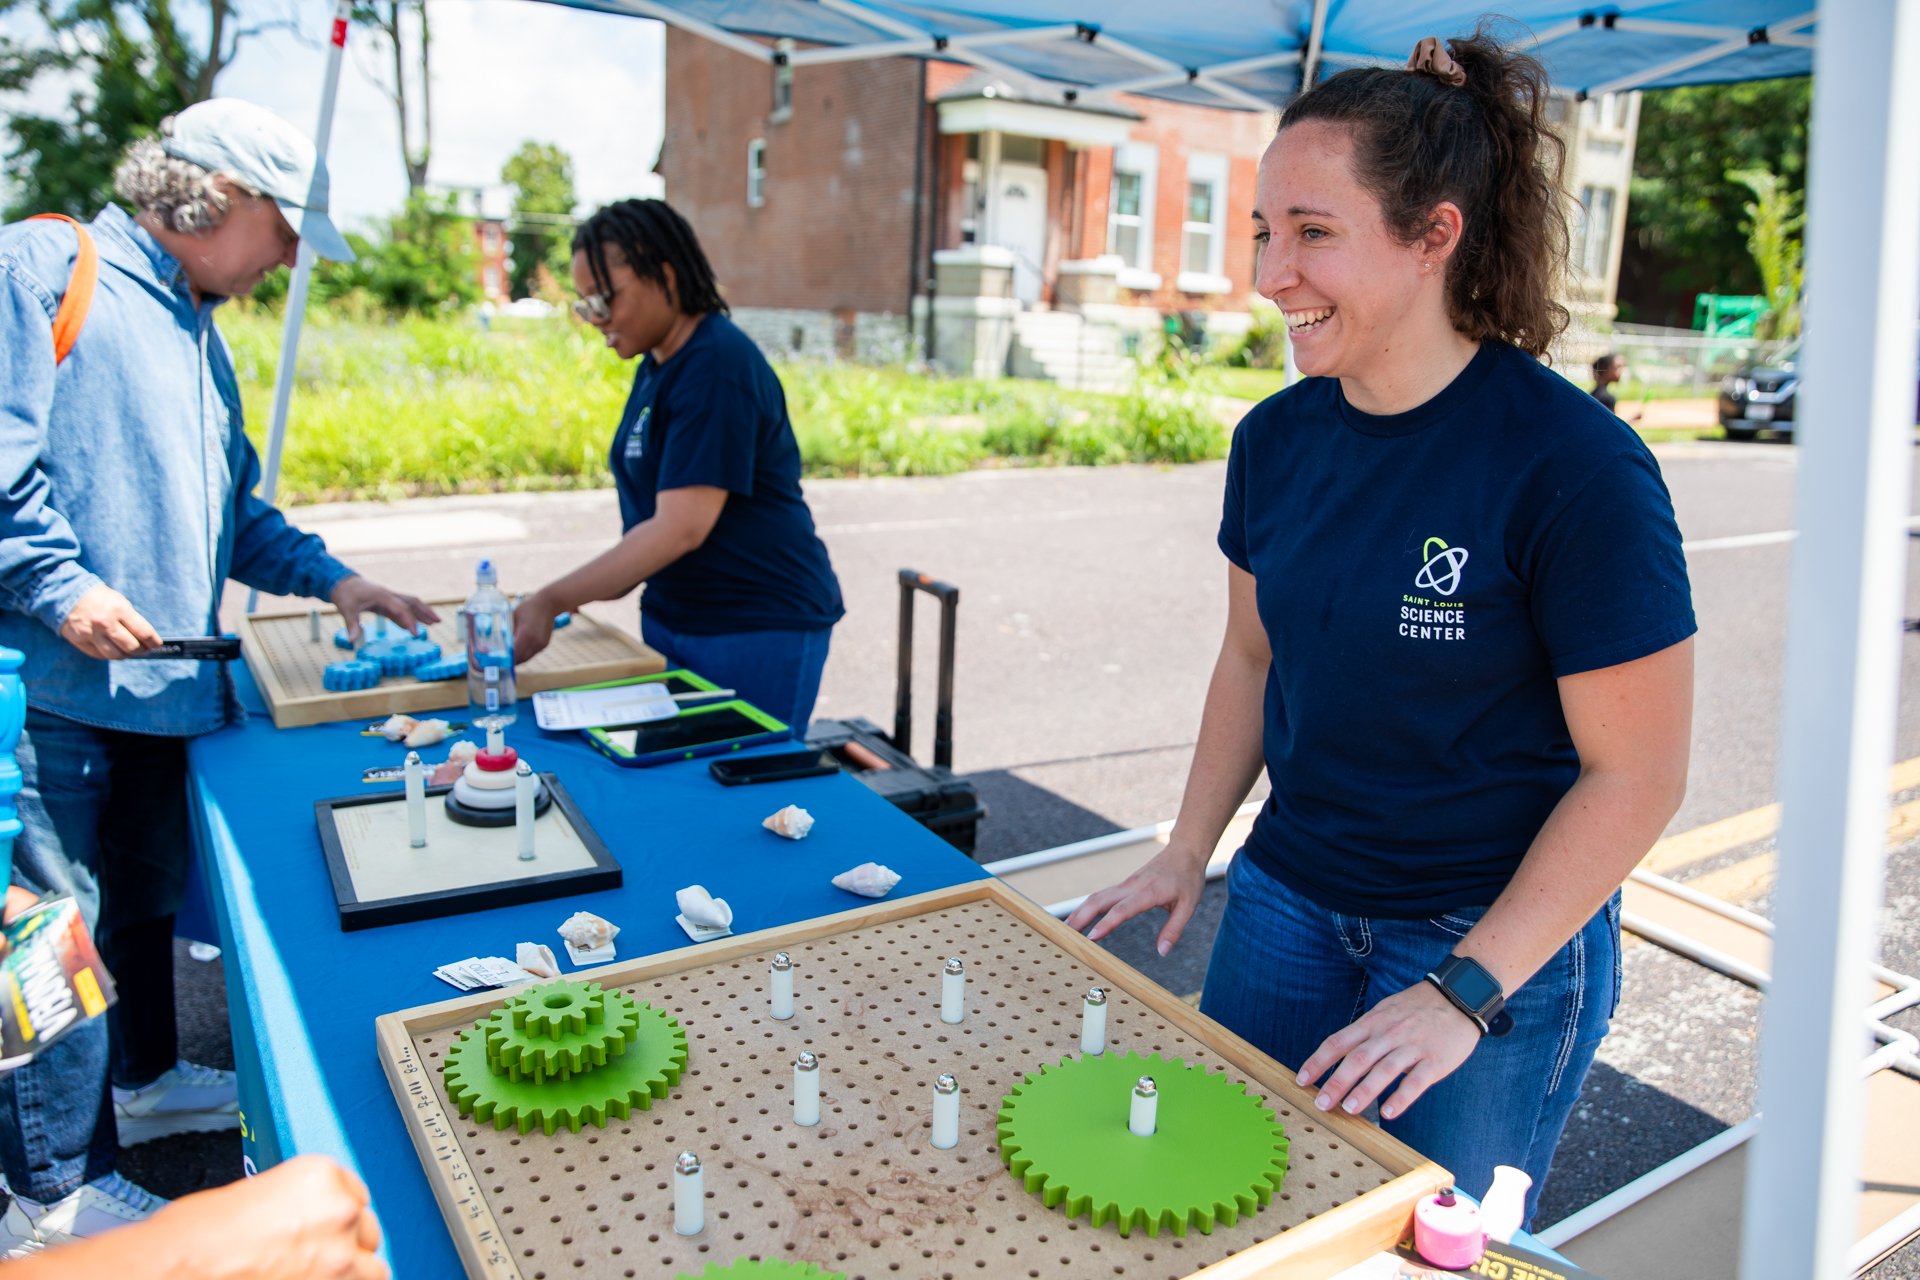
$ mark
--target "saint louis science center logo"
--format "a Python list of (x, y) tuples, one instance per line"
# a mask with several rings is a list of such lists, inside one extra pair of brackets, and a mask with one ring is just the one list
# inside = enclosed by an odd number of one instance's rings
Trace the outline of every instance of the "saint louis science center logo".
[(1428, 589), (1443, 597), (1450, 597), (1459, 589), (1464, 567), (1470, 554), (1464, 547), (1451, 547), (1440, 537), (1429, 537), (1423, 545), (1422, 552), (1425, 562), (1415, 577), (1415, 588)]

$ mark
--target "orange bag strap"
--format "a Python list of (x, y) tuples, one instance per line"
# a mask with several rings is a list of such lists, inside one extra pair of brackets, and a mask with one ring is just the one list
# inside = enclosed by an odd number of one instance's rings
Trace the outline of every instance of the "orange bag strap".
[(96, 287), (98, 276), (98, 253), (93, 238), (83, 225), (67, 215), (55, 213), (33, 214), (29, 220), (57, 220), (66, 222), (73, 226), (78, 238), (79, 249), (67, 287), (53, 322), (53, 339), (57, 364), (64, 361), (75, 343), (84, 325)]

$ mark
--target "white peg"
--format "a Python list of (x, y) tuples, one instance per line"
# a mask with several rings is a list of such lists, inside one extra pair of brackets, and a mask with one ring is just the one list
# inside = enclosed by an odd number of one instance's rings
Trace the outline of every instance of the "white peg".
[(1100, 1055), (1104, 1053), (1108, 1008), (1108, 996), (1103, 988), (1096, 986), (1089, 989), (1084, 999), (1080, 1046), (1082, 1053), (1091, 1056)]
[(674, 1172), (674, 1230), (678, 1235), (691, 1236), (701, 1233), (704, 1228), (704, 1194), (702, 1166), (698, 1156), (689, 1150), (680, 1154), (675, 1163)]
[[(504, 730), (502, 720), (497, 716), (489, 716), (486, 723), (487, 749), (489, 753), (498, 753), (504, 748)], [(489, 668), (490, 672), (496, 669)]]
[(515, 809), (519, 859), (525, 861), (535, 860), (535, 848), (536, 797), (539, 784), (528, 763), (523, 760), (518, 762), (515, 773)]
[(937, 1079), (934, 1088), (934, 1100), (932, 1122), (932, 1146), (938, 1149), (951, 1149), (957, 1146), (959, 1134), (960, 1101), (958, 1084), (954, 1075), (942, 1073)]
[(309, 637), (311, 642), (318, 643), (322, 637), (321, 617), (320, 612), (317, 608), (310, 608), (308, 617), (309, 623)]
[(947, 959), (942, 972), (942, 986), (941, 1017), (942, 1023), (955, 1024), (963, 1022), (965, 1014), (965, 976), (964, 965), (959, 957)]
[(794, 1122), (801, 1127), (813, 1127), (819, 1125), (821, 1114), (820, 1091), (820, 1071), (816, 1054), (804, 1051), (797, 1056), (794, 1071)]
[(770, 973), (771, 977), (770, 1010), (771, 1017), (777, 1020), (788, 1020), (794, 1016), (794, 965), (788, 953), (780, 952), (773, 957)]
[(427, 843), (425, 788), (425, 773), (418, 751), (409, 751), (404, 762), (405, 795), (408, 814), (410, 846), (417, 849), (425, 847)]
[(1152, 1076), (1142, 1076), (1138, 1080), (1132, 1094), (1129, 1118), (1129, 1129), (1135, 1136), (1152, 1137), (1157, 1130), (1157, 1089)]

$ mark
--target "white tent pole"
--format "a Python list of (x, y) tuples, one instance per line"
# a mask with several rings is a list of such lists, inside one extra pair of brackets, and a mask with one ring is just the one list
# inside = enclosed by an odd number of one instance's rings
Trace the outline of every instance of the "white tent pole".
[[(315, 255), (304, 235), (300, 243), (286, 301), (283, 339), (277, 363), (273, 404), (260, 495), (270, 504), (275, 498), (304, 312)], [(331, 27), (328, 58), (319, 117), (313, 141), (319, 163), (325, 164), (351, 10), (350, 0), (337, 0)], [(258, 590), (249, 592), (247, 608), (250, 613), (257, 607)]]
[(1301, 93), (1313, 88), (1314, 79), (1318, 74), (1324, 42), (1324, 36), (1329, 7), (1328, 0), (1315, 0), (1306, 48), (1302, 62)]
[(1808, 329), (1797, 505), (1800, 534), (1791, 572), (1780, 790), (1783, 809), (1772, 989), (1763, 1009), (1758, 1110), (1765, 1115), (1747, 1177), (1740, 1256), (1742, 1278), (1845, 1276), (1857, 1221), (1864, 1100), (1858, 1063), (1869, 1046), (1859, 1016), (1859, 994), (1876, 946), (1889, 800), (1884, 782), (1893, 751), (1911, 455), (1916, 309), (1920, 301), (1920, 116), (1920, 85), (1908, 70), (1920, 56), (1920, 0), (1850, 0), (1822, 6), (1815, 65), (1810, 162), (1807, 274), (1822, 301)]

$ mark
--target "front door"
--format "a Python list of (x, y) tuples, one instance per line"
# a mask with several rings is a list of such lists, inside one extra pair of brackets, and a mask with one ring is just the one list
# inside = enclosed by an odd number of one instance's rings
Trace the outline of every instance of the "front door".
[(1012, 251), (1015, 257), (1014, 294), (1023, 306), (1030, 306), (1040, 298), (1047, 231), (1047, 173), (1041, 166), (1003, 162), (998, 169), (991, 198), (996, 202), (989, 219), (994, 244)]

